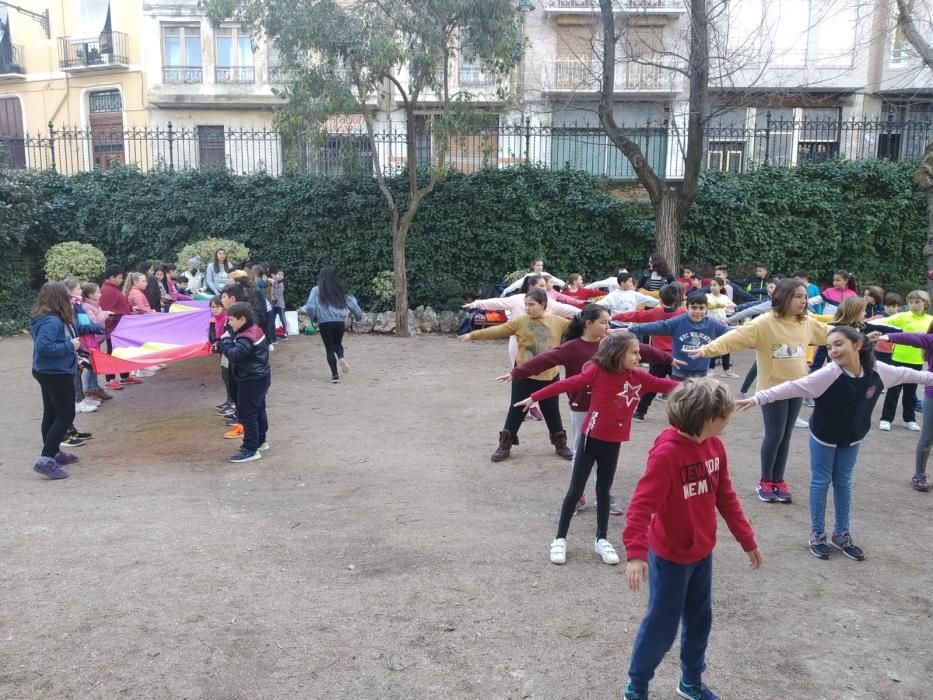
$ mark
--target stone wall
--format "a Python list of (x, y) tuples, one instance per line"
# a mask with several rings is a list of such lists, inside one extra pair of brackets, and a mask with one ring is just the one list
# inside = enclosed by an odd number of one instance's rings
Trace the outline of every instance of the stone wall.
[[(431, 307), (420, 306), (409, 313), (409, 330), (411, 335), (434, 333), (449, 334), (455, 332), (468, 314), (464, 311), (447, 311), (435, 312)], [(394, 333), (396, 329), (396, 315), (394, 311), (384, 312), (364, 312), (362, 321), (357, 321), (351, 317), (347, 325), (347, 330), (356, 333)], [(308, 317), (303, 311), (299, 311), (299, 329), (302, 333), (309, 322)]]

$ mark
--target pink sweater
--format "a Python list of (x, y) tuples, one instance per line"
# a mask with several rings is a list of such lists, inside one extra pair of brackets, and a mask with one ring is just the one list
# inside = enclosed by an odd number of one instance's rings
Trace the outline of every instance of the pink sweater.
[(132, 287), (127, 294), (127, 298), (129, 305), (134, 313), (149, 313), (153, 311), (143, 291), (135, 287)]

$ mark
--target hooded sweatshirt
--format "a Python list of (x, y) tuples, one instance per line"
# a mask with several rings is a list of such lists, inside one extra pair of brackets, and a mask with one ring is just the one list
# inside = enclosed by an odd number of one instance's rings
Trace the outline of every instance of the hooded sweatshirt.
[(71, 341), (73, 337), (71, 329), (56, 315), (45, 315), (33, 318), (30, 322), (30, 330), (34, 342), (32, 368), (34, 372), (45, 374), (75, 374), (77, 367), (77, 355)]
[[(702, 346), (730, 331), (729, 327), (717, 320), (707, 317), (696, 323), (690, 320), (687, 313), (674, 316), (666, 320), (629, 326), (628, 330), (637, 336), (646, 335), (660, 335), (672, 337), (672, 354), (674, 358), (686, 362), (684, 366), (673, 368), (672, 374), (678, 378), (701, 375), (705, 376), (709, 369), (709, 361), (701, 357), (690, 357), (684, 353), (684, 348), (689, 348)], [(727, 351), (715, 355), (723, 354)]]
[[(612, 316), (612, 320), (633, 323), (647, 323), (664, 320), (683, 314), (685, 310), (681, 307), (669, 307), (660, 305), (643, 311), (631, 311), (619, 313)], [(672, 353), (672, 337), (663, 335), (651, 335), (650, 340), (650, 346), (667, 353)]]
[(104, 281), (101, 287), (101, 298), (99, 302), (101, 309), (112, 312), (105, 325), (106, 332), (109, 335), (122, 316), (131, 314), (132, 312), (126, 297), (120, 288), (108, 281)]
[(718, 436), (699, 442), (681, 434), (672, 426), (659, 434), (649, 452), (646, 468), (636, 487), (628, 507), (622, 538), (627, 558), (646, 560), (649, 548), (662, 558), (680, 564), (690, 564), (702, 560), (712, 552), (716, 539), (717, 523), (716, 510), (722, 515), (729, 529), (745, 552), (757, 549), (754, 533), (744, 514), (729, 477), (725, 448)]

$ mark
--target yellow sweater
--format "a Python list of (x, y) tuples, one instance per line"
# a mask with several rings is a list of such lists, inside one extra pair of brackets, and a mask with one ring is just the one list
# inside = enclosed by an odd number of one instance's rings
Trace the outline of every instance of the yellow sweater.
[(773, 312), (767, 312), (701, 348), (702, 357), (713, 357), (748, 348), (755, 348), (758, 368), (757, 390), (767, 389), (789, 380), (800, 379), (807, 374), (806, 349), (809, 344), (824, 345), (830, 327), (807, 316), (802, 323), (795, 318), (780, 318)]
[[(557, 347), (569, 323), (568, 319), (548, 314), (536, 319), (526, 316), (517, 317), (503, 324), (471, 332), (470, 339), (483, 339), (506, 338), (515, 334), (518, 345), (516, 364), (520, 364), (533, 357)], [(536, 380), (551, 380), (559, 376), (559, 368), (555, 367), (528, 378)]]

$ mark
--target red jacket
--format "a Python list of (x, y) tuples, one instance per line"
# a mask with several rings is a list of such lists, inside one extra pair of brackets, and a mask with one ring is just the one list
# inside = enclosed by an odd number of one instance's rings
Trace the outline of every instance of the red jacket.
[(594, 438), (608, 442), (624, 442), (629, 440), (632, 416), (642, 395), (649, 393), (668, 393), (677, 386), (678, 382), (653, 376), (639, 369), (611, 373), (603, 371), (593, 362), (585, 364), (581, 373), (549, 385), (531, 395), (535, 402), (565, 392), (577, 391), (588, 385), (592, 389), (590, 408), (581, 432)]
[[(627, 322), (645, 323), (664, 320), (686, 312), (682, 307), (665, 307), (660, 304), (647, 310), (623, 312), (613, 315), (612, 320)], [(672, 336), (652, 335), (649, 341), (651, 345), (661, 351), (669, 354), (672, 350)]]
[[(512, 378), (528, 378), (560, 365), (565, 368), (565, 378), (580, 374), (584, 365), (595, 355), (600, 343), (587, 341), (581, 337), (566, 342), (554, 349), (533, 357), (511, 371)], [(586, 386), (568, 393), (571, 410), (581, 412), (588, 411), (590, 407), (590, 386)], [(640, 352), (644, 360), (653, 364), (671, 364), (673, 357), (668, 353), (664, 353), (640, 342)]]
[(670, 427), (660, 433), (649, 452), (646, 469), (636, 487), (628, 507), (622, 538), (628, 559), (646, 559), (649, 548), (660, 557), (679, 564), (690, 564), (701, 560), (711, 553), (715, 544), (717, 525), (716, 510), (722, 515), (730, 531), (746, 552), (756, 550), (755, 536), (732, 486), (728, 472), (725, 448), (720, 439), (713, 437), (699, 443), (679, 433), (676, 428)]
[(601, 290), (582, 287), (578, 288), (580, 289), (574, 290), (562, 289), (562, 294), (585, 302), (589, 299), (599, 298), (605, 296), (606, 292)]
[(126, 298), (120, 288), (108, 281), (104, 281), (101, 287), (101, 296), (99, 303), (101, 309), (112, 312), (112, 314), (106, 323), (105, 327), (108, 337), (123, 315), (128, 315), (132, 313)]

